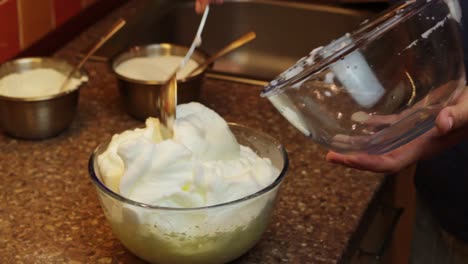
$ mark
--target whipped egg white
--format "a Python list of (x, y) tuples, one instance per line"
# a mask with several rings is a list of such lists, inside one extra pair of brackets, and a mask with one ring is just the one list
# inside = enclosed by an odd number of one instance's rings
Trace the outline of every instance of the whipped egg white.
[(98, 165), (104, 181), (112, 190), (129, 199), (143, 203), (160, 206), (190, 208), (207, 206), (232, 201), (254, 193), (270, 185), (279, 174), (278, 170), (272, 165), (269, 159), (259, 157), (251, 148), (239, 144), (229, 128), (228, 124), (215, 112), (198, 103), (191, 103), (177, 106), (177, 118), (174, 125), (174, 136), (169, 139), (163, 139), (158, 119), (152, 118), (147, 119), (146, 127), (124, 132), (113, 137), (106, 151), (98, 157)]

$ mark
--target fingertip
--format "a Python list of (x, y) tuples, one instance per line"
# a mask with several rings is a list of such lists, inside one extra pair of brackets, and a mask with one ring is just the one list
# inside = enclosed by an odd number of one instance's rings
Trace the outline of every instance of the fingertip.
[(453, 117), (449, 116), (447, 119), (448, 130), (449, 129), (450, 131), (453, 127)]
[(195, 5), (195, 9), (196, 13), (200, 14), (201, 13), (205, 10), (202, 9), (204, 9), (202, 3), (198, 1), (196, 1)]
[(390, 171), (388, 167), (392, 164), (388, 164), (381, 156), (373, 156), (365, 154), (342, 154), (331, 152), (329, 152), (326, 157), (326, 160), (331, 163), (340, 165), (355, 169), (366, 171), (379, 172), (383, 172)]
[(441, 134), (443, 135), (451, 131), (453, 127), (454, 123), (454, 119), (452, 115), (451, 116), (451, 111), (449, 107), (445, 107), (447, 108), (442, 109), (436, 119), (435, 124)]
[(329, 152), (326, 157), (326, 160), (331, 163), (336, 165), (343, 166), (349, 168), (357, 169), (361, 170), (363, 169), (361, 165), (358, 161), (356, 156), (352, 155), (347, 155), (331, 152)]
[(325, 158), (327, 162), (336, 163), (340, 160), (340, 156), (339, 154), (332, 151), (329, 151), (326, 156)]
[(330, 151), (326, 156), (326, 161), (330, 163), (342, 166), (353, 168), (359, 168), (359, 164), (356, 163), (356, 157), (353, 155), (347, 155), (334, 152)]

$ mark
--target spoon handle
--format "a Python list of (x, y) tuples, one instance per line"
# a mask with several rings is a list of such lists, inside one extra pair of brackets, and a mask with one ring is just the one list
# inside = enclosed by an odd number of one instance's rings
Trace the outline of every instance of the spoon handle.
[(206, 21), (209, 11), (209, 5), (206, 7), (199, 25), (196, 34), (188, 51), (178, 68), (176, 69), (175, 74), (181, 69), (183, 68), (188, 61), (192, 55), (196, 47), (198, 47), (201, 43), (201, 35), (203, 31)]
[(126, 21), (123, 19), (119, 19), (112, 27), (110, 31), (101, 38), (93, 47), (82, 59), (76, 68), (77, 71), (81, 68), (91, 55), (92, 55), (106, 42), (116, 33), (125, 25)]
[(161, 95), (158, 102), (159, 106), (161, 123), (164, 130), (165, 138), (170, 138), (173, 134), (173, 125), (176, 118), (177, 94), (177, 74), (179, 70), (183, 68), (192, 55), (195, 48), (201, 44), (201, 36), (209, 11), (209, 6), (207, 6), (205, 10), (202, 18), (199, 25), (194, 39), (188, 51), (181, 62), (178, 66), (170, 76), (170, 77), (162, 87), (161, 90)]
[(256, 38), (256, 33), (251, 31), (243, 35), (229, 44), (206, 60), (204, 63), (200, 64), (186, 76), (190, 76), (194, 73), (207, 66), (213, 62), (220, 57), (221, 57), (232, 51)]
[(126, 21), (123, 19), (119, 19), (112, 27), (109, 32), (104, 35), (88, 52), (81, 60), (69, 73), (66, 77), (64, 82), (62, 84), (60, 91), (63, 91), (66, 87), (70, 79), (76, 71), (80, 70), (85, 63), (89, 58), (91, 56), (106, 42), (125, 25)]

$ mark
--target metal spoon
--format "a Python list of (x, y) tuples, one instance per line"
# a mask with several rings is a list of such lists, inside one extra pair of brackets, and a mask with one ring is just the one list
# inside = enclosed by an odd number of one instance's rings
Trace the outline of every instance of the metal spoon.
[(209, 12), (209, 6), (207, 6), (204, 12), (194, 39), (187, 53), (184, 58), (179, 65), (170, 76), (166, 83), (162, 86), (161, 91), (161, 95), (159, 99), (159, 103), (160, 115), (161, 123), (163, 127), (163, 135), (166, 139), (172, 137), (173, 133), (173, 124), (176, 117), (177, 95), (177, 72), (184, 67), (189, 60), (193, 53), (196, 47), (201, 44), (201, 34), (203, 30), (205, 23), (207, 17)]
[[(161, 121), (163, 125), (162, 134), (163, 132), (163, 137), (168, 138), (172, 136), (172, 126), (176, 116), (177, 94), (177, 81), (176, 74), (184, 65), (178, 68), (171, 76), (165, 87), (163, 87), (160, 97), (160, 113)], [(222, 49), (220, 50), (190, 72), (187, 76), (190, 76), (213, 62), (220, 57), (225, 55), (230, 52), (253, 40), (256, 36), (255, 32), (248, 32), (239, 38), (233, 41)]]
[(79, 64), (76, 65), (68, 74), (65, 79), (60, 88), (60, 91), (64, 91), (66, 88), (71, 78), (75, 72), (81, 69), (81, 68), (85, 63), (88, 59), (90, 57), (106, 42), (116, 33), (127, 23), (124, 19), (120, 19), (111, 27), (110, 31), (103, 36), (88, 52), (82, 59)]

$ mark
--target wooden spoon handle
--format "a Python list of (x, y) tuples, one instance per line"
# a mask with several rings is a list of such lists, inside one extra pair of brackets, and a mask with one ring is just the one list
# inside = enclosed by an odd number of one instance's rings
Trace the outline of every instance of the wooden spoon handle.
[(60, 91), (66, 90), (65, 89), (74, 73), (82, 68), (82, 67), (89, 58), (91, 56), (106, 42), (116, 33), (127, 23), (124, 19), (119, 19), (103, 37), (93, 46), (81, 60), (78, 65), (75, 66), (68, 74), (65, 79), (60, 88)]
[(232, 51), (245, 44), (256, 38), (256, 33), (252, 31), (245, 34), (239, 38), (235, 40), (213, 55), (204, 62), (204, 63), (200, 64), (186, 76), (190, 76), (194, 73), (207, 66), (213, 62), (220, 57), (221, 57)]

